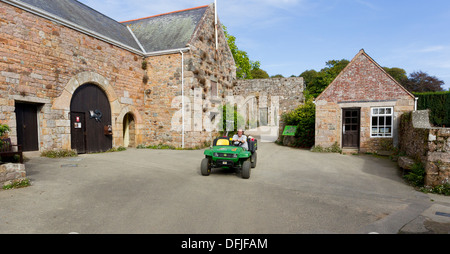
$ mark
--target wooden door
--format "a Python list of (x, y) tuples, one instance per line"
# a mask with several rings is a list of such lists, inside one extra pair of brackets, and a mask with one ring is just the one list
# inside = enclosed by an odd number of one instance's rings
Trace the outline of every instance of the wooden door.
[(15, 108), (17, 129), (17, 133), (18, 145), (22, 146), (23, 151), (38, 151), (39, 149), (38, 131), (37, 116), (37, 104), (16, 103)]
[(342, 143), (344, 148), (359, 148), (360, 144), (360, 109), (343, 109), (343, 128), (342, 126), (343, 134)]
[(71, 134), (72, 138), (71, 147), (72, 149), (77, 151), (78, 154), (82, 154), (86, 153), (86, 126), (85, 113), (81, 112), (71, 112)]
[[(101, 88), (93, 84), (86, 84), (79, 87), (75, 92), (72, 98), (71, 105), (71, 113), (84, 113), (85, 118), (84, 131), (85, 131), (84, 140), (86, 149), (86, 153), (104, 152), (112, 148), (112, 136), (105, 134), (105, 127), (112, 125), (111, 107), (106, 94)], [(78, 132), (73, 132), (71, 136), (72, 143), (81, 143), (81, 136), (76, 133)], [(73, 118), (70, 124), (74, 125)]]

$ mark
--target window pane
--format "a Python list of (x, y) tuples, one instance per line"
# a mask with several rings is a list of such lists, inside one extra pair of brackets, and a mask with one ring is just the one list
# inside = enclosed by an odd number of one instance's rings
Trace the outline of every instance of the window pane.
[(392, 109), (391, 108), (387, 108), (386, 110), (386, 114), (387, 114), (391, 115), (392, 113)]
[(385, 133), (387, 136), (391, 136), (392, 134), (392, 128), (385, 128)]
[(353, 124), (357, 124), (358, 122), (358, 118), (352, 118), (352, 122)]
[(392, 116), (387, 116), (386, 119), (386, 124), (387, 126), (391, 126), (392, 124)]
[(384, 126), (385, 124), (385, 117), (379, 117), (379, 126)]
[(377, 134), (378, 132), (378, 128), (374, 127), (373, 129), (372, 127), (372, 134)]
[(378, 125), (378, 117), (372, 117), (372, 125), (373, 127), (377, 127)]
[(357, 111), (353, 111), (352, 113), (352, 117), (357, 117), (358, 116), (358, 112)]
[(346, 124), (350, 124), (351, 123), (351, 119), (349, 118), (345, 118), (345, 122)]
[(358, 130), (358, 126), (356, 125), (352, 125), (352, 131), (357, 131)]
[(379, 114), (385, 114), (385, 110), (386, 109), (383, 108), (379, 109)]
[(346, 117), (351, 117), (351, 112), (350, 111), (346, 111), (345, 116)]
[(378, 114), (378, 109), (376, 108), (373, 109), (373, 114), (376, 115)]

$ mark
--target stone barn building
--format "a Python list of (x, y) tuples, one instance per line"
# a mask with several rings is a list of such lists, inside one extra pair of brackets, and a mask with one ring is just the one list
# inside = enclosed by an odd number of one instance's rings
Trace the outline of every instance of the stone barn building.
[(399, 137), (399, 125), (401, 114), (415, 110), (415, 97), (393, 78), (362, 49), (350, 63), (316, 100), (316, 131), (315, 146), (329, 147), (336, 143), (343, 149), (351, 149), (351, 151), (372, 152), (386, 150), (398, 145)]
[[(81, 153), (97, 152), (120, 146), (154, 145), (162, 143), (178, 147), (195, 147), (211, 139), (213, 134), (204, 129), (201, 122), (195, 123), (187, 120), (194, 114), (200, 114), (214, 108), (208, 101), (219, 103), (236, 84), (235, 64), (219, 21), (217, 21), (213, 4), (186, 10), (120, 23), (74, 0), (0, 0), (0, 124), (8, 124), (12, 130), (9, 135), (14, 143), (18, 142), (27, 151), (62, 149), (75, 149)], [(173, 127), (178, 125), (182, 126), (183, 131)], [(200, 98), (200, 103), (192, 103)]]

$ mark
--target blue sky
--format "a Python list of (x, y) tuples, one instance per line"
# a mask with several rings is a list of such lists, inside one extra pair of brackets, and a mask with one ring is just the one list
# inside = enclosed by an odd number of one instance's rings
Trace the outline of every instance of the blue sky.
[[(248, 53), (251, 59), (260, 61), (262, 69), (266, 70), (270, 75), (281, 74), (285, 76), (298, 75), (309, 69), (321, 70), (328, 60), (352, 59), (362, 48), (382, 66), (403, 68), (409, 73), (416, 71), (423, 71), (444, 81), (446, 90), (450, 90), (450, 1), (446, 0), (319, 0), (218, 0), (218, 11), (220, 20), (237, 39), (238, 47)], [(213, 3), (213, 0), (84, 0), (80, 1), (114, 19), (124, 21)]]

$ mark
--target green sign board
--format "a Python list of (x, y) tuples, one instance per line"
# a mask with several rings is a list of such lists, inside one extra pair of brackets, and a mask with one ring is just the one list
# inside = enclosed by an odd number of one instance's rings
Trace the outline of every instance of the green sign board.
[(283, 133), (283, 136), (295, 136), (295, 135), (297, 131), (298, 126), (286, 126)]

